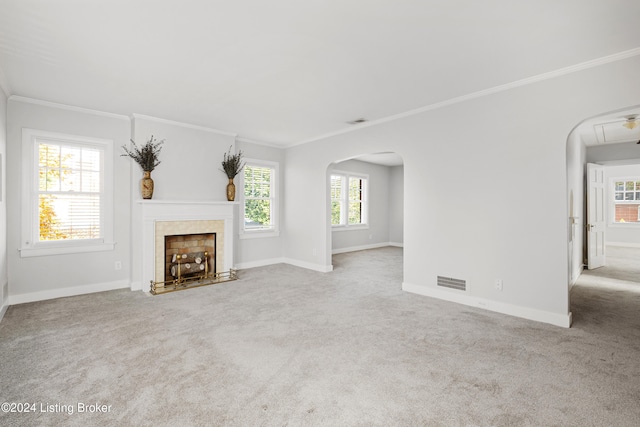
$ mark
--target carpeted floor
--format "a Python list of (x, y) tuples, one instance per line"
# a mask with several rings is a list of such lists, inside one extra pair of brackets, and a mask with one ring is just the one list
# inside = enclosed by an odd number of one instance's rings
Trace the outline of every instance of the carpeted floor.
[(35, 403), (35, 413), (0, 413), (1, 426), (181, 425), (268, 426), (635, 426), (640, 425), (640, 288), (631, 282), (584, 274), (572, 290), (573, 328), (565, 329), (402, 292), (402, 249), (384, 248), (335, 256), (333, 273), (321, 274), (284, 264), (241, 271), (239, 281), (153, 297), (124, 290), (11, 306), (0, 324), (0, 402)]

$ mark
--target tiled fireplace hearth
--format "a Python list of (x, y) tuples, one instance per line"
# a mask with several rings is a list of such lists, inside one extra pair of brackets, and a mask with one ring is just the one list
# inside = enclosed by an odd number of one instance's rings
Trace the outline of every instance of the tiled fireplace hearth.
[(133, 290), (138, 289), (149, 292), (151, 281), (161, 282), (165, 280), (166, 261), (165, 246), (165, 237), (170, 236), (199, 235), (215, 235), (215, 265), (218, 272), (229, 271), (233, 266), (233, 242), (234, 214), (235, 202), (182, 201), (140, 200), (137, 205), (137, 212), (133, 214), (138, 218), (136, 230), (134, 227), (134, 243), (137, 236), (139, 244), (134, 244), (134, 271), (138, 263), (138, 270), (132, 285)]

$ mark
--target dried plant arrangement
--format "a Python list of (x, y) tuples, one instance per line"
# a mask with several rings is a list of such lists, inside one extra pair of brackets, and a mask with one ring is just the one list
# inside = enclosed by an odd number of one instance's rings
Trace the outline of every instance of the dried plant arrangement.
[(236, 177), (240, 172), (244, 166), (243, 161), (242, 163), (243, 153), (241, 149), (237, 154), (231, 154), (231, 146), (228, 152), (224, 153), (224, 157), (222, 163), (222, 170), (230, 180)]
[(166, 141), (164, 140), (157, 141), (152, 134), (150, 138), (145, 144), (140, 147), (131, 139), (132, 147), (131, 149), (124, 145), (122, 147), (126, 153), (121, 155), (130, 157), (137, 162), (144, 172), (151, 172), (162, 162), (158, 159), (162, 148), (162, 144)]

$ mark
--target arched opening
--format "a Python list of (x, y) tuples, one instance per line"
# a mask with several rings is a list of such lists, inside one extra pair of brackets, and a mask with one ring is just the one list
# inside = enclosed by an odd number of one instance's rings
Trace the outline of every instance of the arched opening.
[(347, 159), (339, 159), (328, 166), (326, 178), (328, 189), (327, 207), (328, 241), (334, 270), (348, 268), (355, 263), (362, 264), (376, 258), (376, 262), (386, 264), (385, 268), (391, 274), (395, 273), (399, 279), (398, 287), (402, 284), (403, 264), (402, 250), (404, 242), (404, 162), (401, 156), (393, 152), (383, 152), (358, 155)]
[[(577, 314), (576, 304), (583, 305), (588, 300), (602, 302), (602, 307), (591, 307), (588, 311), (598, 313), (605, 309), (606, 302), (617, 298), (602, 298), (603, 294), (615, 295), (617, 291), (640, 293), (640, 144), (640, 105), (597, 116), (583, 121), (570, 133), (567, 144), (567, 172), (569, 225), (568, 248), (569, 270), (569, 307), (575, 318)], [(595, 190), (592, 182), (599, 180), (603, 190)], [(578, 294), (572, 291), (576, 284), (580, 285)]]

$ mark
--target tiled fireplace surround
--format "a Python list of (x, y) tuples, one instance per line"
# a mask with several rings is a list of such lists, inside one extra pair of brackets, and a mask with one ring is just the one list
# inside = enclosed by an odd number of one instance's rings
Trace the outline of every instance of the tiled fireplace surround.
[(183, 201), (142, 200), (138, 202), (138, 220), (140, 244), (134, 247), (134, 256), (137, 251), (138, 255), (133, 258), (139, 260), (139, 285), (131, 288), (148, 292), (150, 288), (150, 281), (164, 281), (165, 260), (164, 253), (165, 235), (176, 235), (206, 233), (216, 233), (216, 263), (218, 272), (229, 271), (233, 266), (233, 244), (234, 212), (235, 202)]

